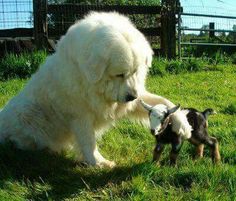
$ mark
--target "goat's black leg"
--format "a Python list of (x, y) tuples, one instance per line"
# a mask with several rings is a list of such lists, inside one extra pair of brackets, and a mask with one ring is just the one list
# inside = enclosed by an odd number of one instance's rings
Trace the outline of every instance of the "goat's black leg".
[(205, 144), (209, 146), (211, 150), (211, 155), (212, 161), (213, 163), (217, 163), (220, 162), (221, 159), (219, 151), (219, 146), (218, 142), (216, 138), (210, 136), (206, 136), (204, 140), (205, 140)]
[(195, 158), (202, 158), (203, 156), (204, 148), (204, 144), (200, 141), (202, 140), (199, 140), (193, 137), (192, 136), (189, 140), (189, 142), (193, 144), (196, 148), (195, 153)]
[(196, 158), (202, 158), (203, 156), (204, 148), (204, 144), (200, 144), (196, 146)]
[(153, 152), (153, 162), (157, 162), (158, 163), (162, 152), (164, 149), (164, 144), (161, 143), (157, 143), (157, 144)]
[(176, 165), (177, 158), (183, 144), (183, 142), (181, 138), (182, 137), (178, 137), (172, 144), (172, 148), (170, 154), (170, 165)]

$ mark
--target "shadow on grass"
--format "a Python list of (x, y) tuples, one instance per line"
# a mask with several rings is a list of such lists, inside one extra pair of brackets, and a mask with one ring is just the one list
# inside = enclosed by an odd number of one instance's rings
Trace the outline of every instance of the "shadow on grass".
[[(114, 184), (118, 184), (125, 180), (131, 179), (131, 175), (138, 174), (138, 169), (140, 170), (142, 164), (138, 164), (131, 167), (118, 167), (111, 170), (109, 169), (104, 169), (88, 168), (80, 166), (72, 159), (65, 156), (66, 155), (60, 154), (50, 153), (46, 151), (24, 151), (17, 149), (11, 145), (0, 145), (0, 186), (2, 187), (6, 181), (14, 182), (25, 183), (30, 192), (27, 199), (40, 200), (47, 200), (48, 197), (57, 200), (65, 199), (84, 190), (91, 191), (95, 191), (104, 186), (110, 183)], [(37, 184), (45, 185), (49, 185), (49, 190), (37, 190)]]

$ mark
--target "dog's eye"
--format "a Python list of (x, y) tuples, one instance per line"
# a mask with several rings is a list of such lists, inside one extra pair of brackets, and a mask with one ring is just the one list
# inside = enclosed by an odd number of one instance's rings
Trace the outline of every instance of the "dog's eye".
[(116, 77), (123, 78), (126, 76), (123, 74), (119, 74), (117, 75), (116, 76)]

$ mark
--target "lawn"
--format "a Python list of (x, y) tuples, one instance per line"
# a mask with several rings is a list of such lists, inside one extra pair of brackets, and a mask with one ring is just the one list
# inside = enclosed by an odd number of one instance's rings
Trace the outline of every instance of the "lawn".
[[(209, 133), (218, 138), (220, 145), (220, 151), (222, 158), (222, 163), (218, 165), (212, 165), (208, 148), (205, 149), (205, 158), (196, 161), (192, 160), (193, 148), (189, 143), (185, 142), (180, 154), (177, 167), (169, 167), (168, 162), (168, 146), (163, 153), (160, 166), (151, 163), (152, 151), (155, 141), (147, 129), (126, 119), (120, 122), (99, 140), (99, 146), (104, 156), (111, 160), (115, 160), (118, 165), (113, 169), (86, 168), (77, 165), (73, 159), (75, 153), (68, 151), (57, 155), (42, 151), (34, 152), (17, 150), (10, 144), (0, 146), (0, 200), (126, 200), (232, 200), (236, 200), (236, 74), (236, 66), (230, 64), (219, 66), (211, 71), (183, 72), (175, 75), (171, 74), (149, 76), (147, 83), (147, 88), (154, 93), (161, 95), (184, 107), (194, 107), (200, 110), (210, 107), (214, 108), (219, 114), (209, 117)], [(27, 80), (13, 79), (8, 81), (0, 82), (0, 101), (1, 107), (24, 86)]]

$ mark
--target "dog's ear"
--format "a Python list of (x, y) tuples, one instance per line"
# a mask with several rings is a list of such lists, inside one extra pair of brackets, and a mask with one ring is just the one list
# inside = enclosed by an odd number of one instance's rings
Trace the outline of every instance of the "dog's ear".
[(62, 54), (59, 56), (66, 56), (66, 60), (67, 59), (71, 61), (76, 65), (79, 65), (82, 71), (89, 82), (94, 83), (98, 82), (102, 77), (105, 70), (107, 66), (107, 60), (109, 53), (107, 46), (104, 46), (103, 41), (101, 40), (96, 43), (92, 44), (88, 43), (86, 48), (82, 48), (83, 43), (77, 41), (81, 41), (84, 39), (81, 39), (79, 34), (76, 34), (76, 32), (72, 30), (65, 36), (60, 39), (57, 51)]
[(105, 58), (98, 54), (94, 54), (97, 52), (93, 52), (85, 63), (83, 68), (87, 79), (91, 82), (94, 83), (98, 82), (102, 77), (107, 66), (107, 62)]

